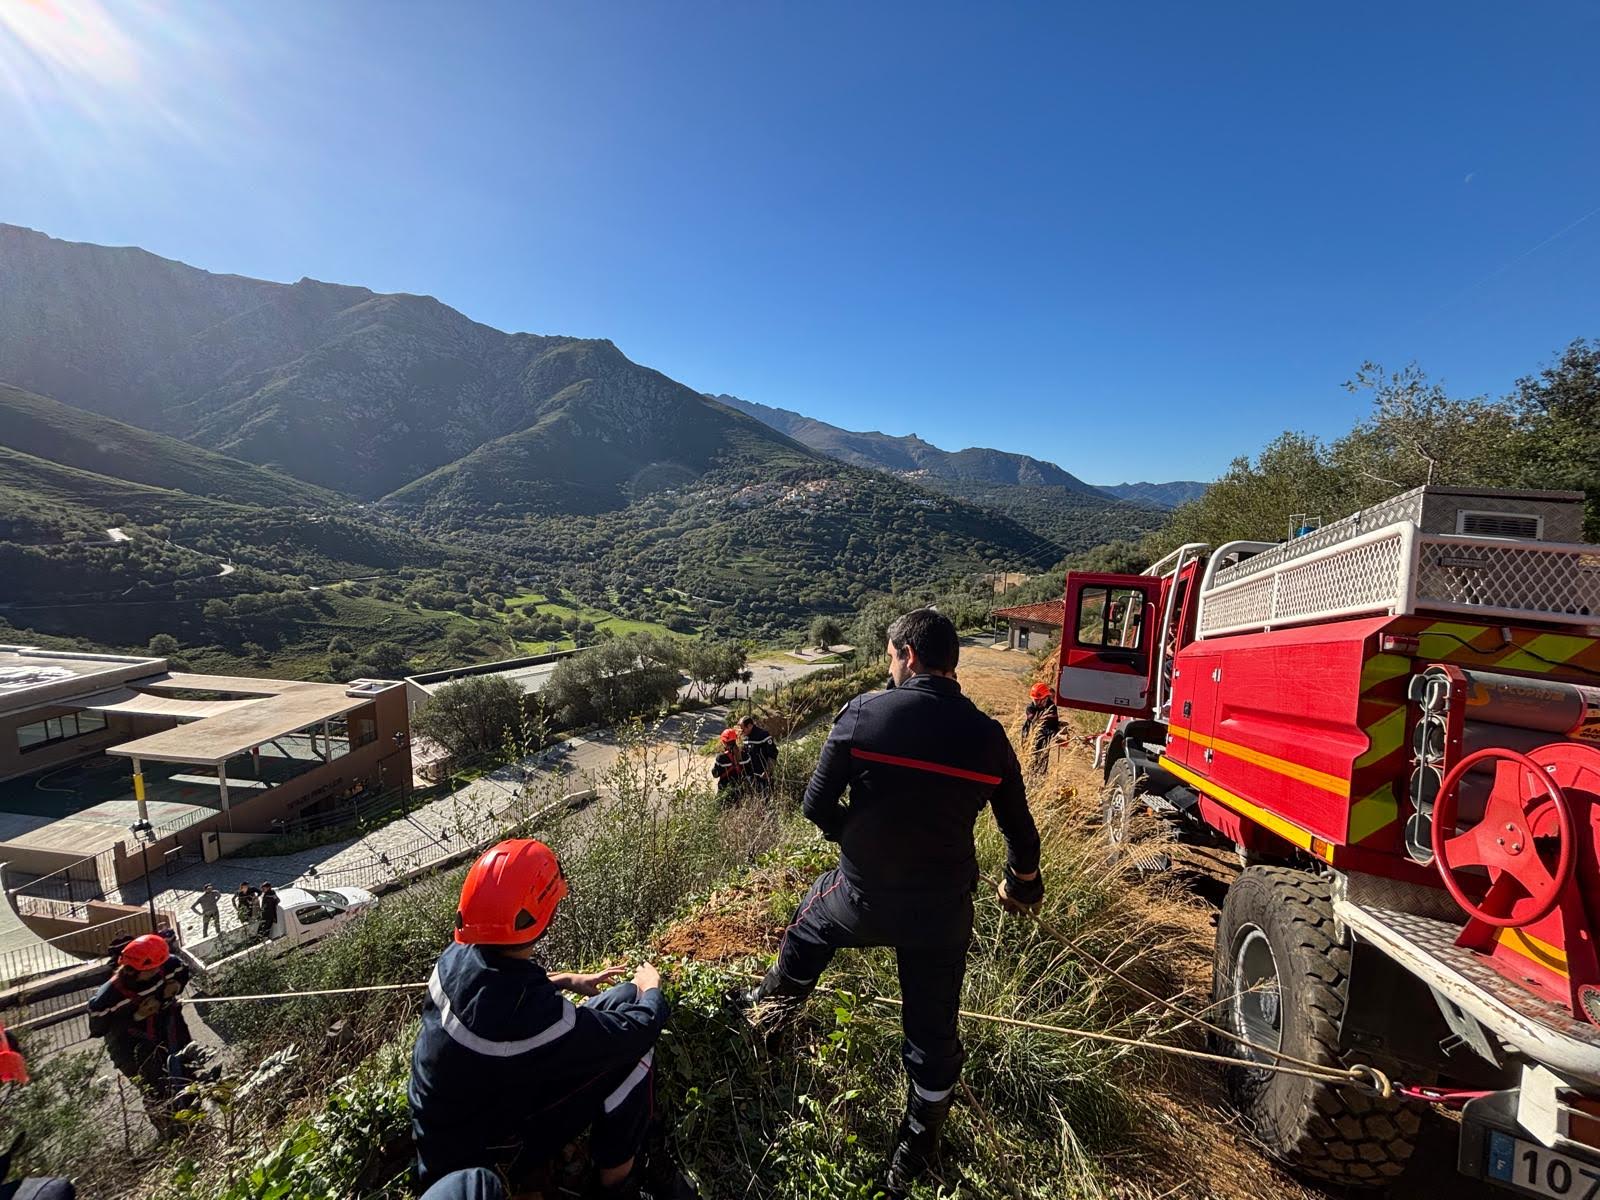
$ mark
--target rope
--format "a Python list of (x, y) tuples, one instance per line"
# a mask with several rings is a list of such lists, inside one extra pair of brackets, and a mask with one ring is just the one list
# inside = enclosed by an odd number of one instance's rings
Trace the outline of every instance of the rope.
[[(1383, 1099), (1393, 1095), (1393, 1085), (1384, 1073), (1369, 1065), (1359, 1064), (1346, 1068), (1331, 1067), (1291, 1055), (1253, 1042), (1236, 1033), (1189, 1012), (1174, 1002), (1145, 987), (1115, 967), (1087, 951), (1079, 941), (1068, 936), (1035, 912), (1027, 912), (1029, 916), (1041, 930), (1129, 988), (1187, 1022), (1192, 1023), (1228, 1041), (1260, 1054), (1266, 1055), (1280, 1063), (1289, 1063), (1321, 1074), (1323, 1078), (1372, 1086)], [(993, 888), (999, 886), (991, 876), (980, 875), (984, 882)], [(1259, 1069), (1265, 1069), (1265, 1064), (1241, 1059), (1232, 1061), (1248, 1063)]]
[(188, 1005), (212, 1004), (264, 1000), (297, 999), (295, 998), (341, 995), (427, 988), (427, 982), (374, 985), (332, 989), (239, 995), (200, 997), (180, 997), (178, 1002)]
[[(1168, 1044), (1010, 1017), (967, 1009), (958, 1009), (958, 1015), (974, 1020), (1141, 1049), (1153, 1050), (1171, 1055), (1298, 1076), (1325, 1082), (1360, 1082), (1344, 1072), (1322, 1068), (1309, 1070), (1217, 1054)], [(286, 999), (420, 989), (428, 986), (426, 982), (416, 982), (317, 990), (208, 997), (181, 997), (179, 1003), (191, 1005)], [(841, 995), (852, 996), (885, 1006), (903, 1007), (903, 1000), (885, 996), (860, 996), (847, 990), (823, 985), (819, 990)], [(1385, 1096), (1389, 1094), (1389, 1082), (1381, 1073), (1369, 1068), (1357, 1068), (1363, 1072), (1371, 1070), (1372, 1078), (1364, 1081)], [(747, 975), (752, 979), (761, 979), (760, 975)]]
[[(1358, 1078), (1349, 1072), (1336, 1069), (1313, 1067), (1309, 1069), (1230, 1056), (1152, 1041), (1004, 1016), (966, 1009), (957, 1009), (959, 1016), (1002, 1025), (1056, 1034), (1216, 1063), (1308, 1078), (1322, 1082), (1357, 1083), (1370, 1087), (1386, 1098), (1393, 1087), (1386, 1077), (1374, 1068), (1352, 1068), (1368, 1078)], [(874, 995), (859, 997), (881, 1005), (904, 1007), (901, 999)], [(819, 989), (842, 995), (856, 995), (844, 989), (824, 987)]]

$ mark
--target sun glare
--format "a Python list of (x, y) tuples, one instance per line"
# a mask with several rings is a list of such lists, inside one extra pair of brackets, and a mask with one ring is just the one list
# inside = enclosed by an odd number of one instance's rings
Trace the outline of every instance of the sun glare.
[(64, 87), (93, 83), (111, 87), (136, 83), (140, 76), (138, 48), (111, 11), (97, 0), (75, 0), (71, 4), (55, 0), (9, 0), (0, 6), (0, 63), (8, 80), (28, 88), (55, 83)]

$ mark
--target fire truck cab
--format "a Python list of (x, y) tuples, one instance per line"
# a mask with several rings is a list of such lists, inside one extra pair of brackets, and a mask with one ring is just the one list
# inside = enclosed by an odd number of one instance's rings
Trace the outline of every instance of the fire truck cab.
[(1428, 486), (1279, 543), (1184, 545), (1140, 575), (1068, 574), (1057, 684), (1058, 703), (1110, 715), (1095, 752), (1105, 780), (1103, 833), (1115, 850), (1127, 847), (1149, 812), (1162, 840), (1233, 847), (1246, 868), (1229, 889), (1217, 925), (1212, 1020), (1253, 1044), (1334, 1067), (1367, 1062), (1407, 1086), (1402, 1097), (1241, 1067), (1229, 1071), (1227, 1085), (1258, 1140), (1296, 1170), (1345, 1185), (1385, 1187), (1401, 1174), (1420, 1126), (1421, 1097), (1443, 1094), (1462, 1105), (1460, 1171), (1527, 1194), (1600, 1199), (1600, 618), (1600, 546), (1582, 545), (1582, 494), (1469, 490)]

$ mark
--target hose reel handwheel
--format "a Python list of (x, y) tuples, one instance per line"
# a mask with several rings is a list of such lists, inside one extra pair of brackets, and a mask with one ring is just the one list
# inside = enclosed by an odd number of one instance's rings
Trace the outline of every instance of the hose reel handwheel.
[[(1543, 918), (1554, 909), (1575, 868), (1575, 838), (1570, 804), (1560, 785), (1545, 768), (1525, 754), (1500, 747), (1488, 747), (1466, 756), (1447, 773), (1433, 807), (1432, 846), (1441, 877), (1452, 897), (1474, 919), (1498, 928), (1524, 927)], [(1454, 833), (1460, 785), (1467, 773), (1479, 765), (1496, 760), (1518, 766), (1532, 785), (1527, 800), (1510, 796), (1498, 785), (1491, 791), (1482, 820), (1463, 833)], [(1488, 870), (1491, 894), (1498, 892), (1501, 881), (1510, 878), (1526, 895), (1512, 901), (1511, 912), (1498, 915), (1471, 898), (1456, 876), (1460, 869), (1479, 866)], [(1552, 813), (1556, 822), (1557, 860), (1553, 869), (1546, 864), (1535, 839), (1535, 828), (1547, 827)]]

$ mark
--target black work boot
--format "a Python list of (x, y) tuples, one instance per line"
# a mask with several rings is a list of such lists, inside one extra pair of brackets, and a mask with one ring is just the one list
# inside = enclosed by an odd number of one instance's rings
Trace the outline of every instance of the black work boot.
[(912, 1185), (938, 1164), (940, 1133), (951, 1108), (952, 1098), (947, 1094), (942, 1100), (930, 1101), (922, 1097), (913, 1085), (909, 1090), (907, 1108), (899, 1126), (887, 1173), (886, 1190), (888, 1200), (903, 1200)]

